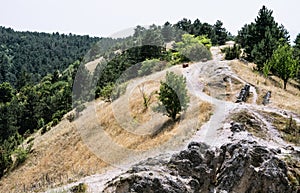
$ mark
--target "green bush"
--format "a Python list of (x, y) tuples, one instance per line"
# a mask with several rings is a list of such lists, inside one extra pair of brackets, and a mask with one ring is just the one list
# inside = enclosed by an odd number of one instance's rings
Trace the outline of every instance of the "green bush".
[[(208, 48), (212, 45), (210, 43), (209, 45), (209, 40), (203, 36), (198, 37), (194, 37), (194, 36), (189, 34), (185, 34), (183, 35), (182, 36), (182, 41), (180, 42), (175, 43), (175, 47), (181, 55), (188, 59), (188, 61), (199, 61), (203, 59), (207, 59), (208, 60), (212, 58), (211, 54)], [(204, 42), (206, 45), (206, 46), (203, 44)]]
[(73, 113), (69, 113), (66, 118), (68, 118), (66, 119), (70, 121), (68, 122), (70, 122), (74, 121), (76, 117), (75, 114), (76, 113), (71, 112)]
[(149, 75), (150, 74), (154, 72), (159, 71), (163, 69), (165, 65), (158, 59), (150, 59), (152, 60), (147, 60), (143, 62), (142, 63), (141, 67), (138, 71), (138, 75), (141, 76)]
[(79, 183), (78, 185), (72, 187), (70, 190), (72, 193), (85, 193), (87, 190), (87, 185), (83, 183)]
[(26, 148), (22, 147), (20, 147), (14, 150), (13, 154), (14, 154), (16, 158), (13, 168), (15, 168), (19, 166), (20, 165), (25, 162), (26, 158), (27, 159), (30, 152), (32, 148), (33, 144), (34, 143), (30, 143)]
[(238, 45), (236, 44), (235, 43), (233, 47), (226, 47), (221, 50), (224, 54), (225, 52), (225, 59), (228, 60), (239, 59), (241, 54), (241, 47)]
[(52, 122), (52, 126), (54, 127), (55, 126), (59, 123), (59, 119), (55, 118), (54, 118)]
[(52, 124), (54, 122), (49, 122), (48, 124), (43, 126), (41, 131), (41, 135), (42, 135), (51, 130)]
[(101, 89), (100, 94), (101, 98), (105, 100), (106, 101), (111, 101), (111, 95), (114, 89), (114, 84), (112, 83), (107, 84), (105, 87), (104, 87)]

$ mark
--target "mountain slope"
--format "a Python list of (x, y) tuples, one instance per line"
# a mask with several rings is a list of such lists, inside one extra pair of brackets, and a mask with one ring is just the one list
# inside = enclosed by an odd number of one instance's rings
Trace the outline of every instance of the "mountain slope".
[[(252, 81), (263, 77), (255, 73), (246, 65), (237, 61), (223, 61), (218, 48), (211, 48), (215, 60), (191, 64), (189, 68), (179, 69), (187, 77), (188, 90), (192, 96), (212, 104), (214, 108), (210, 120), (203, 125), (193, 136), (188, 137), (182, 145), (178, 146), (178, 150), (184, 150), (179, 153), (163, 149), (163, 155), (148, 154), (149, 159), (138, 162), (130, 160), (130, 164), (123, 165), (105, 173), (84, 178), (79, 181), (60, 188), (47, 191), (48, 192), (58, 192), (69, 189), (79, 183), (86, 184), (89, 192), (98, 192), (103, 190), (107, 192), (126, 192), (135, 190), (137, 192), (153, 192), (157, 191), (166, 192), (170, 191), (191, 192), (202, 190), (204, 192), (222, 191), (233, 192), (242, 192), (246, 191), (255, 192), (259, 191), (288, 192), (295, 192), (299, 188), (298, 183), (300, 178), (299, 173), (299, 136), (296, 136), (296, 141), (290, 140), (289, 135), (285, 130), (285, 126), (291, 115), (299, 129), (300, 121), (300, 116), (297, 110), (299, 95), (299, 90), (292, 88), (285, 92), (273, 82), (257, 85)], [(277, 92), (272, 94), (271, 103), (266, 106), (261, 105), (261, 97), (266, 90), (278, 91), (278, 95), (284, 95), (291, 103), (286, 104), (284, 109), (279, 108)], [(239, 90), (247, 83), (251, 84), (249, 100), (245, 103), (234, 103)], [(247, 74), (239, 73), (239, 69), (244, 69)], [(194, 109), (198, 112), (202, 107)], [(274, 177), (279, 181), (274, 183)], [(248, 159), (238, 159), (244, 157)]]

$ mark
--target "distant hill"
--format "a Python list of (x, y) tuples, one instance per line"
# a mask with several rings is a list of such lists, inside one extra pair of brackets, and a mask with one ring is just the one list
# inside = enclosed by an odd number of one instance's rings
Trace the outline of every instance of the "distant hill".
[(76, 60), (81, 60), (90, 48), (98, 41), (103, 38), (76, 35), (70, 34), (68, 35), (56, 33), (51, 34), (34, 32), (18, 32), (10, 28), (0, 27), (0, 83), (5, 82), (9, 82), (13, 85), (20, 88), (22, 85), (21, 81), (31, 81), (35, 83), (39, 81), (43, 77), (49, 73), (53, 73), (56, 69), (61, 71), (65, 69)]

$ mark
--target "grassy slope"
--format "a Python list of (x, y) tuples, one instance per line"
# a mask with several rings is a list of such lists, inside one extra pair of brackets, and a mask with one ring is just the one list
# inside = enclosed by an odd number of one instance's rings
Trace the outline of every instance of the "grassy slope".
[[(34, 135), (34, 141), (33, 151), (23, 165), (0, 180), (0, 188), (1, 192), (23, 192), (25, 187), (26, 191), (47, 189), (51, 187), (69, 183), (85, 176), (103, 172), (109, 165), (95, 155), (93, 152), (97, 146), (105, 146), (109, 144), (101, 140), (101, 136), (93, 133), (101, 126), (114, 143), (127, 149), (140, 150), (147, 150), (165, 143), (170, 139), (177, 139), (168, 146), (171, 150), (174, 144), (179, 145), (185, 139), (189, 138), (202, 124), (208, 120), (212, 109), (211, 105), (200, 101), (191, 95), (191, 105), (187, 112), (182, 116), (180, 122), (175, 124), (170, 122), (168, 118), (158, 113), (153, 112), (151, 107), (145, 111), (142, 103), (142, 99), (138, 87), (143, 83), (147, 94), (155, 90), (159, 90), (159, 80), (163, 79), (166, 72), (162, 71), (146, 77), (136, 79), (128, 85), (126, 94), (113, 103), (105, 103), (99, 100), (87, 104), (87, 108), (78, 119), (70, 123), (67, 119), (63, 119), (58, 125), (42, 136), (39, 132)], [(125, 129), (127, 127), (119, 123), (131, 123), (125, 115), (129, 115), (135, 123), (146, 124), (147, 131), (152, 132), (148, 135), (138, 135)], [(180, 74), (181, 70), (181, 66), (176, 66), (170, 69)], [(109, 156), (117, 159), (121, 156), (127, 156), (118, 154), (114, 155), (108, 151)], [(154, 96), (149, 105), (154, 106), (158, 100)], [(86, 144), (84, 140), (90, 141)], [(125, 104), (123, 101), (129, 101)]]

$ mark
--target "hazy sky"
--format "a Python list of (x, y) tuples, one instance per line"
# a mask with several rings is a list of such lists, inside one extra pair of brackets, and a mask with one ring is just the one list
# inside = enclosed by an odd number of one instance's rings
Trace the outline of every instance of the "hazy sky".
[(253, 22), (260, 8), (265, 5), (274, 11), (273, 15), (278, 23), (283, 24), (289, 31), (293, 42), (295, 37), (300, 31), (300, 5), (299, 0), (250, 0), (246, 1), (238, 0), (187, 0), (183, 1), (157, 0), (148, 1), (138, 0), (109, 0), (105, 1), (99, 0), (0, 0), (0, 25), (23, 31), (32, 31), (55, 32), (79, 34), (88, 34), (94, 36), (108, 36), (122, 30), (138, 25), (163, 24), (167, 21), (174, 23), (185, 17), (192, 20), (199, 18), (201, 22), (207, 22), (213, 25), (219, 18), (223, 23), (227, 30), (236, 35), (238, 30), (246, 23)]

